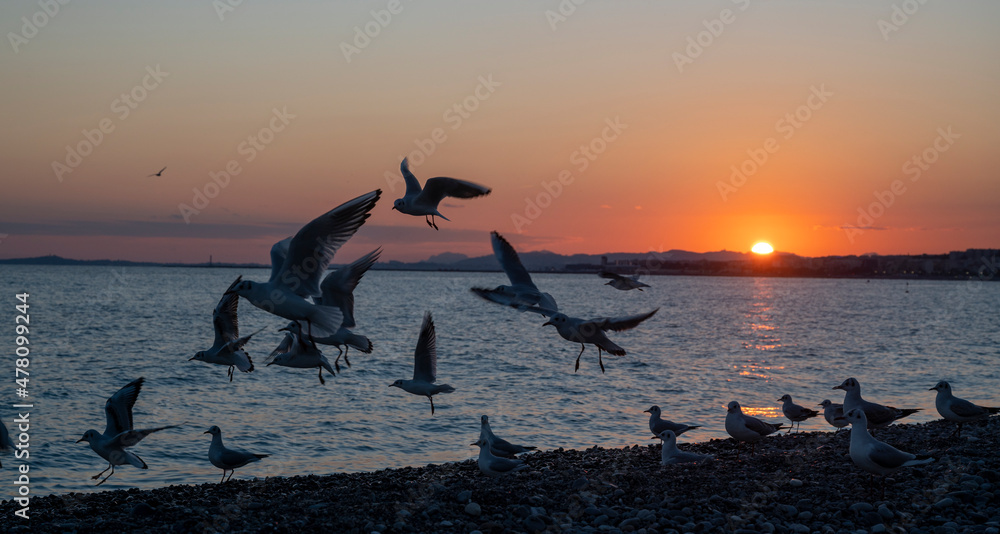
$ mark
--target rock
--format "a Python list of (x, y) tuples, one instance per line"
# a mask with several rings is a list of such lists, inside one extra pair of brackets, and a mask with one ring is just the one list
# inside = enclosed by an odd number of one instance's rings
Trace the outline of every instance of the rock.
[(894, 518), (894, 513), (889, 509), (887, 505), (883, 503), (878, 507), (877, 512), (882, 518), (885, 521), (890, 521)]
[(130, 517), (137, 518), (149, 517), (150, 516), (155, 515), (156, 511), (154, 508), (144, 502), (139, 502), (133, 506), (130, 512)]
[(870, 503), (864, 502), (856, 502), (849, 507), (849, 510), (859, 515), (870, 511), (874, 510), (874, 508)]
[(933, 506), (936, 509), (942, 509), (947, 508), (952, 506), (956, 503), (953, 499), (946, 497), (934, 503)]
[(472, 490), (465, 490), (461, 492), (456, 496), (456, 501), (459, 503), (466, 503), (470, 502), (472, 495)]
[(575, 491), (578, 491), (586, 488), (589, 482), (584, 476), (580, 478), (575, 480), (570, 484), (570, 488)]
[(464, 510), (466, 514), (473, 517), (477, 517), (481, 515), (482, 511), (480, 505), (474, 502), (469, 502), (471, 503), (467, 504)]
[(886, 528), (884, 524), (876, 524), (871, 528), (870, 532), (874, 534), (879, 533), (886, 532)]
[(804, 486), (803, 485), (803, 481), (794, 478), (789, 480), (789, 485), (796, 488)]
[(537, 515), (533, 515), (524, 520), (523, 524), (526, 529), (532, 532), (536, 532), (540, 531), (545, 530), (546, 526), (545, 522)]
[(808, 526), (800, 523), (792, 523), (787, 525), (792, 531), (798, 534), (809, 534), (810, 530)]

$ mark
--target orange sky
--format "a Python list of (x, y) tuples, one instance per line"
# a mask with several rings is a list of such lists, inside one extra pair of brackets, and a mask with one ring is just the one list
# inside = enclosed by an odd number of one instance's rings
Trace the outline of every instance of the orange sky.
[[(558, 16), (560, 2), (319, 2), (245, 3), (219, 15), (210, 2), (142, 3), (119, 1), (74, 2), (43, 18), (36, 3), (2, 3), (0, 15), (7, 38), (0, 60), (5, 79), (0, 136), (0, 259), (40, 255), (161, 261), (266, 261), (270, 244), (343, 201), (379, 187), (385, 194), (366, 227), (344, 249), (343, 261), (383, 244), (386, 259), (417, 260), (445, 250), (473, 255), (490, 254), (488, 231), (497, 229), (522, 250), (547, 249), (562, 253), (665, 250), (748, 250), (758, 240), (801, 255), (923, 253), (1000, 246), (1000, 155), (993, 146), (1000, 137), (1000, 35), (994, 30), (1000, 7), (996, 2), (927, 3), (912, 13), (894, 12), (894, 2), (737, 1), (636, 3), (590, 1)], [(408, 153), (418, 179), (446, 175), (486, 184), (495, 191), (483, 199), (445, 201), (440, 211), (451, 219), (436, 233), (420, 219), (389, 211), (403, 187), (387, 177)], [(240, 167), (225, 187), (185, 223), (182, 208), (228, 164)], [(92, 154), (67, 161), (67, 146), (87, 148), (106, 129)], [(22, 18), (46, 22), (35, 34)], [(162, 177), (146, 177), (167, 165)]]

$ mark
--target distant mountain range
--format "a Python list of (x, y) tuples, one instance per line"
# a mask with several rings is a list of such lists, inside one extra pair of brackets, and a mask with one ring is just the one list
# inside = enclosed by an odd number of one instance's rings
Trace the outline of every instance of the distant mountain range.
[[(655, 260), (663, 262), (694, 262), (702, 260), (712, 262), (749, 260), (754, 254), (726, 251), (700, 253), (678, 250), (671, 250), (666, 252), (586, 254), (563, 255), (548, 251), (539, 251), (519, 253), (519, 257), (527, 269), (533, 271), (562, 271), (569, 265), (600, 265), (605, 257), (609, 265), (639, 260)], [(377, 263), (373, 270), (427, 270), (472, 271), (500, 271), (500, 266), (493, 255), (470, 257), (463, 254), (449, 252), (434, 255), (425, 260), (417, 262), (390, 261)], [(0, 259), (0, 264), (15, 265), (113, 266), (211, 267), (267, 268), (271, 265), (252, 263), (181, 263), (137, 262), (125, 260), (76, 260), (53, 255), (29, 258)], [(774, 253), (783, 256), (795, 256), (787, 253)]]

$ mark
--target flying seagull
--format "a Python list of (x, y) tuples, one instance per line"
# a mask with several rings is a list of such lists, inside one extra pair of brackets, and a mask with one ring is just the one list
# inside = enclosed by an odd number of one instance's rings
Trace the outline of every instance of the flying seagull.
[[(232, 383), (235, 367), (244, 372), (252, 372), (254, 368), (251, 358), (243, 349), (253, 335), (257, 335), (259, 331), (244, 337), (239, 337), (237, 309), (239, 296), (227, 290), (223, 295), (213, 312), (213, 323), (215, 334), (214, 342), (210, 350), (197, 352), (189, 361), (194, 360), (215, 364), (228, 365), (228, 377)], [(242, 277), (238, 277), (231, 285), (230, 290), (240, 283)]]
[(265, 366), (276, 365), (294, 368), (303, 368), (307, 369), (318, 368), (318, 374), (321, 385), (326, 385), (322, 373), (325, 368), (332, 376), (336, 376), (336, 372), (327, 359), (315, 344), (307, 342), (296, 334), (292, 329), (283, 328), (278, 331), (287, 331), (281, 343), (276, 347), (265, 361)]
[(627, 352), (608, 338), (605, 332), (610, 331), (620, 332), (634, 328), (654, 315), (660, 309), (658, 308), (650, 312), (624, 317), (603, 317), (587, 320), (568, 316), (562, 313), (554, 313), (542, 326), (551, 325), (555, 327), (560, 336), (567, 340), (581, 344), (581, 350), (576, 360), (575, 371), (579, 369), (580, 359), (588, 343), (597, 346), (599, 356), (599, 363), (602, 373), (606, 371), (603, 365), (602, 350), (617, 356), (624, 356)]
[(436, 338), (435, 327), (430, 313), (426, 311), (414, 355), (414, 367), (413, 378), (409, 380), (399, 379), (388, 386), (397, 387), (411, 394), (426, 396), (430, 401), (432, 416), (435, 410), (432, 396), (437, 394), (454, 392), (455, 388), (447, 384), (435, 384), (437, 363)]
[(400, 169), (406, 184), (406, 190), (404, 196), (396, 200), (392, 209), (414, 216), (424, 216), (428, 225), (436, 230), (438, 229), (433, 217), (438, 216), (445, 220), (450, 220), (438, 211), (438, 205), (443, 198), (448, 197), (467, 199), (487, 195), (491, 192), (490, 188), (467, 181), (444, 177), (429, 178), (422, 189), (416, 177), (408, 169), (408, 161), (405, 157), (401, 162)]
[(292, 321), (305, 321), (307, 334), (311, 337), (316, 326), (318, 336), (334, 335), (340, 327), (344, 315), (334, 306), (321, 306), (311, 303), (307, 298), (321, 296), (320, 282), (330, 262), (339, 248), (352, 237), (370, 215), (371, 210), (382, 193), (379, 189), (351, 200), (318, 217), (304, 226), (292, 237), (280, 241), (271, 248), (272, 271), (268, 282), (242, 281), (229, 291), (244, 297), (254, 305), (268, 312)]
[(166, 166), (156, 173), (148, 175), (147, 177), (158, 176), (156, 177), (162, 176), (162, 172), (167, 168)]
[(639, 276), (635, 275), (631, 277), (626, 277), (603, 269), (598, 275), (602, 278), (609, 279), (611, 280), (604, 285), (609, 285), (616, 289), (625, 291), (633, 289), (637, 289), (641, 292), (643, 287), (650, 287), (649, 285), (639, 281)]
[(553, 314), (558, 310), (555, 300), (550, 294), (541, 292), (533, 282), (530, 275), (521, 262), (515, 249), (498, 232), (494, 231), (491, 234), (491, 244), (496, 258), (510, 281), (510, 285), (499, 285), (495, 289), (477, 288), (471, 289), (475, 294), (486, 300), (523, 311), (533, 306)]
[(110, 463), (109, 467), (91, 478), (95, 480), (110, 468), (111, 473), (97, 484), (98, 487), (114, 474), (114, 466), (130, 464), (141, 469), (148, 469), (147, 465), (141, 458), (125, 449), (134, 445), (153, 432), (176, 427), (175, 425), (149, 429), (137, 430), (133, 428), (132, 410), (145, 379), (141, 377), (124, 386), (107, 400), (105, 406), (107, 425), (103, 434), (93, 429), (87, 431), (77, 443), (87, 441), (93, 451)]

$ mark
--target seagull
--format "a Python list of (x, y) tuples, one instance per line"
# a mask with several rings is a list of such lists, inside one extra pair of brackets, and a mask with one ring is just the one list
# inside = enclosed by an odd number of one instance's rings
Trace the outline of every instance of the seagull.
[(654, 405), (644, 412), (651, 414), (649, 418), (649, 428), (652, 433), (657, 436), (661, 433), (666, 430), (672, 431), (675, 437), (680, 435), (689, 430), (700, 428), (702, 425), (689, 425), (665, 420), (661, 418), (661, 410), (659, 406)]
[[(258, 334), (260, 330), (244, 337), (239, 337), (237, 309), (239, 296), (227, 290), (223, 295), (213, 312), (213, 324), (215, 332), (215, 340), (210, 350), (197, 352), (189, 361), (194, 360), (229, 366), (228, 375), (231, 383), (233, 379), (234, 367), (243, 372), (252, 372), (254, 368), (251, 358), (243, 349), (252, 336)], [(230, 286), (230, 290), (241, 282), (242, 277), (238, 277)]]
[[(381, 253), (380, 248), (329, 274), (320, 283), (321, 296), (312, 298), (316, 305), (333, 306), (339, 308), (344, 318), (340, 328), (333, 335), (321, 337), (310, 337), (313, 343), (336, 346), (340, 352), (334, 362), (335, 371), (340, 372), (339, 358), (343, 355), (349, 368), (351, 366), (346, 352), (352, 347), (361, 352), (369, 354), (373, 351), (373, 345), (367, 337), (355, 334), (349, 329), (356, 326), (354, 315), (354, 290), (367, 270), (377, 261)], [(294, 321), (285, 327), (302, 338), (301, 325)]]
[(883, 442), (877, 440), (870, 434), (868, 429), (870, 425), (863, 410), (857, 408), (848, 411), (845, 416), (852, 426), (850, 437), (849, 455), (855, 464), (873, 475), (889, 475), (904, 467), (926, 464), (934, 461), (934, 458), (927, 455), (916, 455), (901, 451)]
[(355, 233), (370, 215), (371, 210), (381, 195), (381, 190), (376, 190), (349, 201), (318, 217), (304, 226), (292, 237), (280, 241), (271, 248), (272, 269), (270, 278), (266, 283), (242, 281), (229, 291), (245, 298), (254, 305), (268, 312), (293, 321), (305, 321), (310, 336), (316, 326), (320, 335), (331, 335), (337, 332), (343, 319), (340, 310), (333, 306), (319, 306), (309, 302), (306, 298), (321, 296), (320, 281), (336, 251)]
[(846, 413), (854, 409), (863, 409), (870, 429), (884, 427), (899, 419), (920, 411), (920, 409), (899, 409), (894, 407), (881, 405), (864, 400), (861, 396), (861, 388), (859, 382), (854, 378), (848, 378), (840, 385), (832, 388), (845, 390), (845, 398), (842, 409)]
[(979, 406), (953, 395), (950, 384), (946, 381), (942, 380), (929, 390), (937, 390), (935, 402), (936, 409), (943, 418), (958, 424), (957, 429), (952, 434), (960, 436), (962, 423), (986, 418), (993, 414), (1000, 413), (1000, 408)]
[(234, 475), (235, 469), (269, 456), (268, 454), (255, 454), (239, 449), (232, 449), (225, 447), (222, 441), (221, 429), (217, 426), (213, 426), (203, 433), (212, 434), (212, 440), (209, 450), (209, 461), (215, 466), (223, 470), (222, 480), (220, 480), (220, 484), (226, 481), (226, 471), (230, 471), (229, 480)]
[(818, 405), (824, 408), (824, 417), (828, 423), (839, 430), (849, 425), (849, 421), (845, 418), (842, 404), (832, 403), (828, 398)]
[(662, 439), (663, 443), (661, 451), (661, 464), (665, 466), (668, 465), (682, 463), (696, 463), (713, 459), (715, 456), (683, 451), (679, 450), (676, 444), (676, 434), (670, 430), (664, 430), (655, 437)]
[(435, 411), (432, 395), (455, 392), (455, 388), (447, 384), (435, 384), (437, 363), (436, 336), (434, 324), (430, 312), (426, 312), (423, 321), (415, 351), (413, 379), (409, 380), (398, 379), (388, 387), (398, 387), (411, 394), (426, 396), (430, 401), (432, 416)]
[(286, 331), (285, 337), (265, 361), (265, 366), (276, 365), (294, 368), (317, 368), (321, 385), (326, 385), (322, 373), (324, 367), (332, 376), (336, 376), (336, 372), (328, 360), (314, 344), (304, 342), (301, 338), (288, 328), (283, 328), (278, 331)]
[(167, 168), (166, 166), (156, 173), (148, 175), (147, 177), (158, 176), (156, 177), (162, 176), (162, 172)]
[(494, 231), (491, 234), (491, 242), (494, 254), (508, 278), (511, 285), (501, 285), (494, 289), (478, 288), (470, 289), (483, 299), (506, 306), (514, 307), (520, 311), (524, 311), (531, 307), (536, 307), (552, 315), (559, 309), (554, 299), (550, 294), (541, 292), (533, 282), (528, 272), (521, 262), (514, 248), (498, 232)]
[(611, 280), (604, 285), (610, 285), (616, 289), (625, 291), (633, 289), (637, 289), (641, 292), (643, 287), (651, 287), (647, 284), (638, 281), (639, 276), (635, 275), (631, 277), (626, 277), (603, 269), (598, 275), (602, 278), (609, 279)]
[(489, 444), (490, 453), (495, 456), (513, 458), (515, 455), (537, 449), (533, 446), (524, 446), (512, 444), (505, 440), (496, 436), (492, 431), (487, 415), (481, 415), (481, 428), (480, 439), (485, 439)]
[(727, 410), (728, 412), (725, 421), (725, 429), (737, 442), (737, 456), (739, 453), (739, 442), (745, 441), (752, 443), (751, 453), (752, 455), (755, 443), (764, 437), (781, 429), (784, 425), (768, 423), (757, 418), (743, 414), (739, 403), (735, 401), (731, 401), (728, 405)]
[(561, 313), (555, 313), (541, 326), (552, 325), (564, 339), (581, 344), (581, 350), (576, 360), (575, 372), (579, 369), (580, 359), (588, 343), (596, 346), (599, 354), (599, 362), (602, 373), (606, 372), (602, 360), (602, 350), (617, 356), (622, 356), (626, 354), (625, 350), (611, 341), (604, 332), (609, 330), (619, 332), (634, 328), (657, 312), (659, 308), (648, 313), (616, 318), (603, 317), (587, 320), (568, 316)]
[(438, 211), (438, 206), (441, 200), (446, 197), (452, 197), (466, 199), (487, 195), (491, 192), (490, 188), (470, 182), (446, 177), (429, 178), (422, 189), (416, 177), (409, 171), (408, 161), (405, 157), (401, 162), (400, 169), (406, 184), (406, 190), (403, 197), (395, 200), (393, 209), (405, 214), (417, 216), (424, 216), (428, 225), (436, 230), (438, 229), (433, 217), (438, 216), (445, 220), (449, 220)]
[(107, 425), (103, 434), (93, 429), (87, 431), (77, 443), (87, 441), (93, 451), (109, 462), (109, 467), (91, 478), (95, 480), (110, 468), (111, 473), (97, 483), (98, 487), (114, 474), (114, 466), (130, 464), (141, 469), (148, 469), (147, 465), (141, 458), (125, 449), (136, 444), (151, 433), (171, 428), (176, 428), (177, 425), (166, 426), (152, 429), (134, 430), (132, 410), (145, 379), (141, 377), (124, 386), (106, 401), (105, 408)]
[[(13, 450), (15, 447), (9, 435), (8, 430), (2, 420), (0, 420), (0, 453), (6, 453)], [(2, 468), (2, 462), (0, 462), (0, 468)]]
[(791, 396), (786, 394), (777, 400), (783, 403), (782, 408), (782, 413), (793, 423), (789, 427), (788, 433), (793, 427), (797, 427), (802, 421), (818, 415), (816, 410), (809, 409), (797, 404), (793, 403)]
[(471, 445), (480, 446), (480, 451), (477, 464), (481, 472), (491, 477), (498, 477), (504, 474), (521, 470), (527, 467), (523, 460), (498, 457), (492, 454), (490, 444), (486, 438), (480, 437), (481, 438)]

